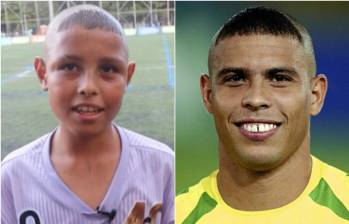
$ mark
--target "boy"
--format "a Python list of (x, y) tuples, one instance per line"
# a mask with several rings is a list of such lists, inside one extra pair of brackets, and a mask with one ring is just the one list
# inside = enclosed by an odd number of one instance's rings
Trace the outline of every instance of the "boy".
[(17, 150), (5, 158), (2, 164), (2, 223), (36, 223), (144, 223), (173, 223), (173, 152), (165, 145), (115, 125), (111, 122), (120, 109), (122, 98), (135, 70), (135, 63), (129, 62), (127, 45), (122, 28), (118, 21), (103, 9), (89, 5), (81, 5), (65, 10), (55, 17), (49, 27), (45, 43), (45, 59), (35, 58), (34, 65), (43, 90), (48, 91), (50, 106), (60, 122), (56, 130)]

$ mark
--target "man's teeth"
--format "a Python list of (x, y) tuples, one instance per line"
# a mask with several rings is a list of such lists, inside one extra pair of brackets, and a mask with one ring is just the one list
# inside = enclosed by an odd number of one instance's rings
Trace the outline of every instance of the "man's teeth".
[(83, 112), (97, 113), (102, 110), (96, 107), (90, 106), (80, 106), (75, 109), (80, 113)]
[(275, 124), (257, 123), (250, 123), (248, 124), (244, 124), (243, 123), (242, 128), (249, 132), (265, 132), (270, 131), (276, 128), (278, 126)]

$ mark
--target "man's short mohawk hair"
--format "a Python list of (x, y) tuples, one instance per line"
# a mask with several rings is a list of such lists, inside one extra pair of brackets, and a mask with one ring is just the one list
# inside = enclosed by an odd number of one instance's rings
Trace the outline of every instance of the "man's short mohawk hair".
[(309, 67), (308, 71), (310, 75), (316, 75), (316, 64), (313, 46), (311, 38), (306, 28), (290, 16), (277, 10), (261, 6), (248, 8), (231, 17), (217, 32), (213, 37), (209, 51), (208, 63), (209, 73), (211, 75), (215, 60), (214, 51), (215, 47), (223, 40), (230, 37), (237, 36), (260, 35), (269, 35), (293, 38), (301, 44), (304, 48)]
[(231, 17), (220, 29), (216, 35), (215, 42), (214, 44), (217, 45), (223, 39), (237, 35), (244, 36), (242, 35), (259, 34), (269, 34), (277, 36), (290, 36), (296, 38), (299, 42), (303, 44), (304, 40), (295, 20), (288, 15), (282, 13), (274, 9), (269, 8), (262, 6), (257, 7), (248, 8)]

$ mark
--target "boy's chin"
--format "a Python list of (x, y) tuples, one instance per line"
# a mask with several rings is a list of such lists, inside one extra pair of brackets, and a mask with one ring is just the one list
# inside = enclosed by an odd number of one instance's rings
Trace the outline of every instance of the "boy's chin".
[[(65, 130), (69, 132), (73, 135), (76, 136), (90, 136), (88, 137), (99, 135), (108, 131), (111, 131), (112, 129), (112, 122), (108, 122), (110, 123), (105, 123), (103, 124), (99, 123), (95, 123), (75, 124), (70, 124), (68, 129), (63, 127), (63, 130)], [(59, 125), (62, 126), (66, 126), (63, 124)]]

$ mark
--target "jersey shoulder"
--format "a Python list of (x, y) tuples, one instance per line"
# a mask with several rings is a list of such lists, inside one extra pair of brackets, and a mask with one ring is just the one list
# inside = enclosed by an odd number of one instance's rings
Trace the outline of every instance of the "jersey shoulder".
[(124, 128), (118, 127), (118, 128), (124, 132), (127, 139), (130, 145), (132, 146), (137, 150), (147, 151), (155, 153), (163, 154), (167, 154), (169, 156), (173, 158), (174, 154), (173, 150), (163, 143), (135, 132)]
[[(154, 181), (159, 178), (163, 178), (167, 180), (168, 184), (168, 188), (172, 188), (172, 184), (174, 179), (174, 153), (169, 147), (162, 143), (132, 131), (122, 128), (118, 127), (121, 136), (121, 140), (123, 145), (128, 152), (130, 156), (128, 156), (128, 163), (136, 170), (147, 175), (148, 177), (152, 177)], [(146, 165), (147, 169), (143, 169)], [(143, 166), (138, 165), (143, 163)], [(174, 191), (171, 193), (174, 194)]]
[(43, 136), (26, 145), (25, 145), (20, 148), (13, 151), (6, 156), (1, 163), (2, 171), (6, 171), (9, 167), (17, 166), (19, 164), (31, 159), (33, 159), (41, 155), (42, 150), (44, 147), (44, 145), (50, 136), (50, 134), (47, 134)]
[(203, 215), (206, 214), (215, 208), (217, 204), (217, 200), (214, 197), (212, 193), (211, 184), (215, 183), (213, 178), (216, 178), (217, 170), (210, 175), (200, 180), (200, 182), (188, 188), (183, 190), (177, 194), (176, 199), (176, 222), (181, 223), (195, 223), (195, 221)]
[(320, 168), (320, 179), (316, 186), (309, 195), (314, 202), (322, 206), (326, 207), (339, 216), (349, 221), (349, 175), (343, 171), (326, 163), (315, 158), (313, 158), (313, 162), (318, 163)]

